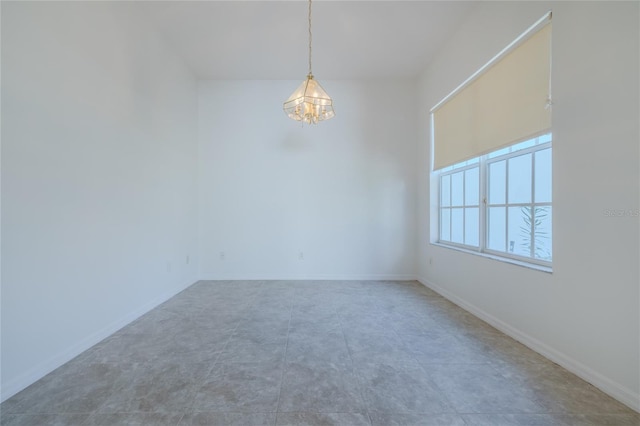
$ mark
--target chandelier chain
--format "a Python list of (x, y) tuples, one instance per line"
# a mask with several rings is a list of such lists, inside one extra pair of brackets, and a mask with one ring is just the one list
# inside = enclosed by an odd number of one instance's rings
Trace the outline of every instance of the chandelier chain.
[(311, 19), (312, 21), (311, 14), (311, 0), (309, 0), (308, 5), (308, 22), (309, 44), (309, 75), (312, 75), (312, 38)]

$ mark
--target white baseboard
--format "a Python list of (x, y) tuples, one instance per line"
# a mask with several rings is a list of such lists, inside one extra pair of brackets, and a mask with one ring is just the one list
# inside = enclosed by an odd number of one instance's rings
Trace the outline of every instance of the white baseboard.
[(438, 293), (455, 304), (486, 322), (499, 330), (576, 375), (637, 412), (640, 412), (640, 395), (614, 381), (576, 360), (519, 330), (504, 322), (463, 299), (423, 278), (418, 277), (418, 282)]
[(383, 281), (387, 280), (404, 281), (416, 280), (415, 275), (409, 274), (355, 274), (351, 275), (347, 274), (301, 274), (297, 275), (275, 274), (203, 274), (199, 280), (213, 281), (222, 280), (235, 280), (239, 281), (246, 280), (257, 280), (261, 281), (266, 280), (321, 280), (349, 280), (360, 281), (364, 280), (371, 281)]
[(2, 402), (14, 395), (85, 351), (143, 315), (193, 284), (194, 283), (185, 283), (155, 298), (149, 302), (129, 313), (83, 339), (64, 351), (55, 355), (12, 380), (7, 383), (2, 385), (0, 400)]

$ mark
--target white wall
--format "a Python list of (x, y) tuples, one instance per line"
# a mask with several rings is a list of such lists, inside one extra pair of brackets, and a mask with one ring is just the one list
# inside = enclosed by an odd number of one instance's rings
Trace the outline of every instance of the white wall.
[[(640, 390), (639, 245), (639, 218), (630, 216), (612, 218), (605, 215), (605, 209), (637, 210), (639, 206), (640, 175), (639, 170), (639, 4), (635, 2), (531, 2), (482, 2), (425, 72), (422, 81), (422, 115), (420, 173), (420, 214), (419, 273), (422, 281), (530, 345), (639, 411)], [(435, 229), (429, 227), (430, 207), (428, 110), (486, 62), (549, 9), (553, 9), (553, 98), (554, 248), (553, 275), (435, 246), (429, 242), (436, 238)]]
[(196, 133), (197, 83), (191, 74), (134, 12), (131, 4), (100, 2), (2, 2), (2, 396), (3, 400), (196, 280), (197, 220), (197, 140)]
[(415, 83), (406, 80), (377, 82), (349, 81), (325, 81), (319, 78), (324, 87), (334, 98), (336, 117), (315, 127), (304, 126), (288, 119), (282, 110), (282, 103), (302, 81), (206, 81), (199, 84), (200, 272), (202, 278), (314, 278), (318, 279), (377, 278), (411, 278), (415, 276), (416, 219), (415, 154), (416, 146)]

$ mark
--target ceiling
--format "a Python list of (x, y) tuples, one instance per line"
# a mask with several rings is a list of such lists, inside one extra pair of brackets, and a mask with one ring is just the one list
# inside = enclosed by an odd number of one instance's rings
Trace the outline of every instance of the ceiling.
[[(307, 1), (258, 1), (153, 1), (136, 3), (143, 13), (158, 30), (166, 41), (186, 62), (200, 79), (304, 79), (308, 67)], [(457, 30), (473, 7), (473, 2), (459, 1), (314, 1), (312, 12), (313, 48), (313, 72), (320, 79), (362, 79), (412, 77), (423, 71), (430, 60), (448, 38)]]

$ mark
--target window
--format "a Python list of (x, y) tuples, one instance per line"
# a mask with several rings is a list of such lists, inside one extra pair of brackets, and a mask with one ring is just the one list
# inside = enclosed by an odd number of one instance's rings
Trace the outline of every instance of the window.
[(549, 11), (500, 52), (431, 109), (431, 125), (433, 177), (438, 179), (438, 243), (549, 267), (552, 260), (552, 155), (551, 118), (552, 114), (551, 75), (552, 13)]
[(439, 243), (549, 266), (552, 259), (552, 193), (551, 134), (545, 134), (464, 162), (438, 170), (439, 188)]

